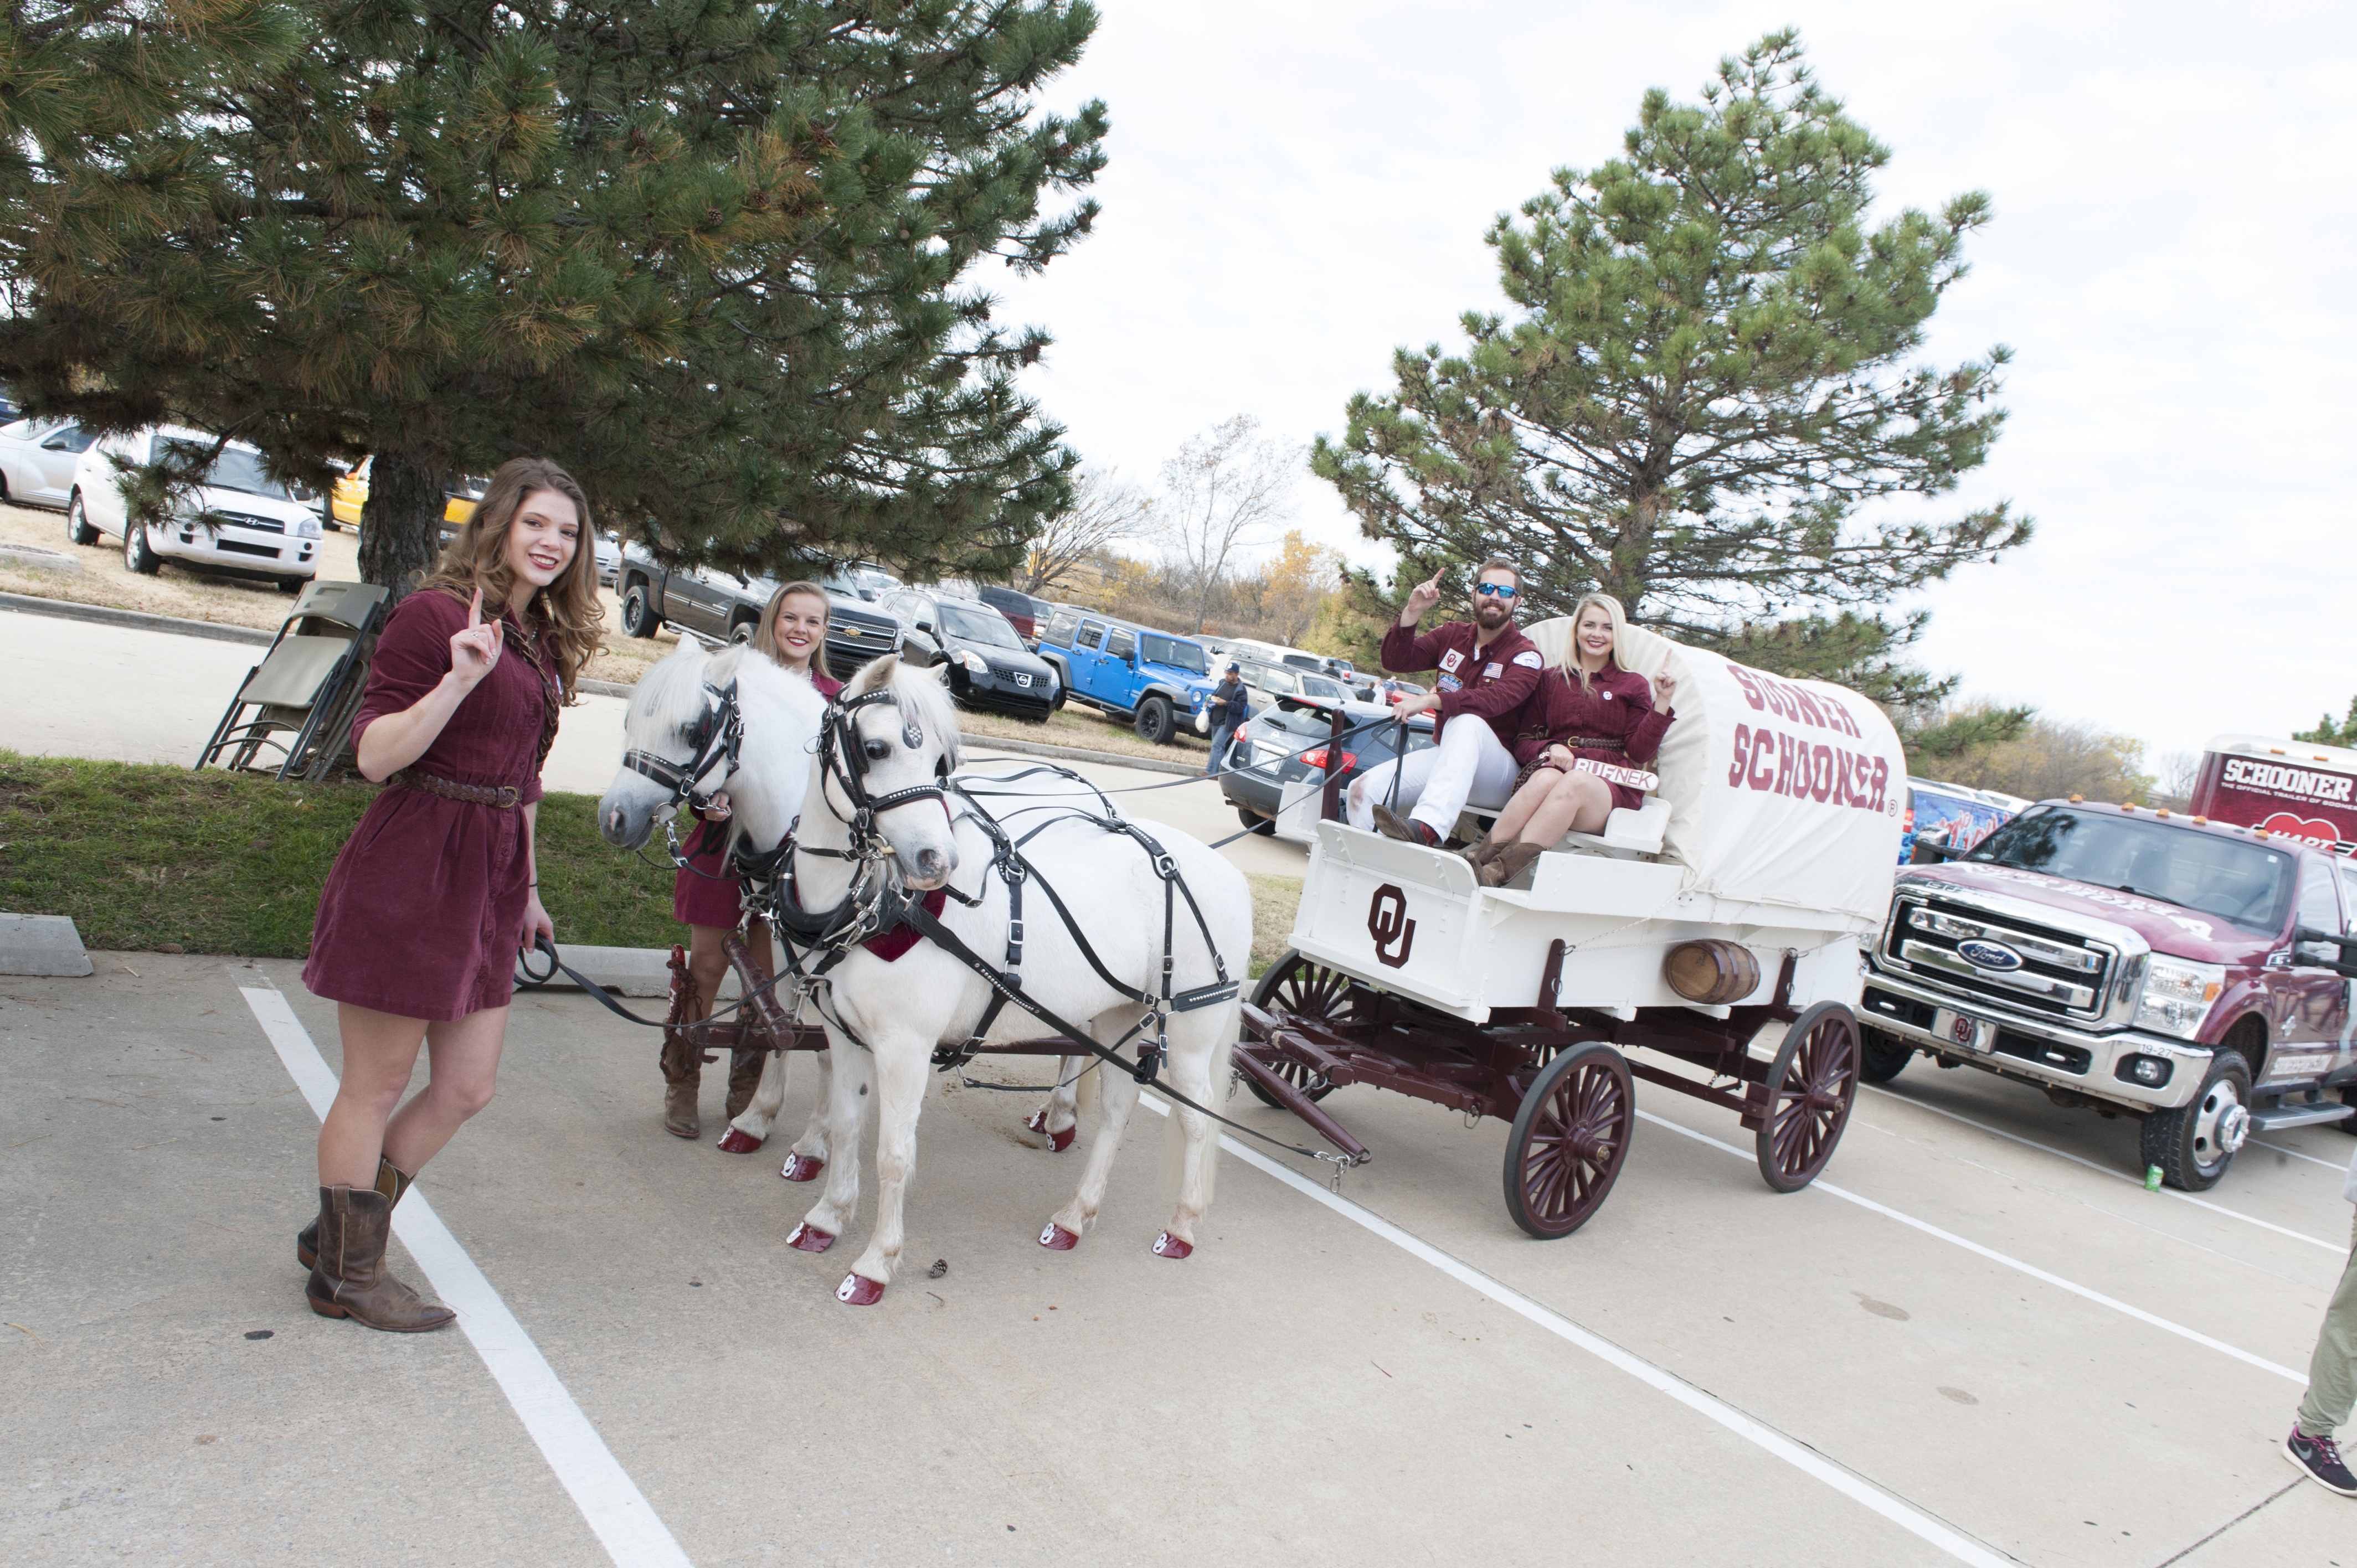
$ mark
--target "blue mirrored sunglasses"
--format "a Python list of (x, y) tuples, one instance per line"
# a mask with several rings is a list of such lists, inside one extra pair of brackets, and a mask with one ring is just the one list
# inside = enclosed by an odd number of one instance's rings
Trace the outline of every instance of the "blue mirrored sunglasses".
[(1477, 584), (1474, 591), (1479, 595), (1512, 598), (1518, 595), (1518, 588), (1512, 585), (1485, 583)]

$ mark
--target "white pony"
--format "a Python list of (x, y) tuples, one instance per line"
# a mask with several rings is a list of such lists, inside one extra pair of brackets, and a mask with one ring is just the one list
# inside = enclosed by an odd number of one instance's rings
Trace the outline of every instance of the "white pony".
[[(831, 972), (831, 1088), (823, 1117), (828, 1147), (853, 1150), (874, 1080), (879, 1209), (874, 1236), (835, 1293), (854, 1305), (877, 1302), (895, 1273), (904, 1244), (904, 1194), (914, 1165), (916, 1128), (936, 1046), (969, 1040), (993, 993), (981, 975), (931, 941), (920, 942), (892, 961), (856, 946)], [(1038, 875), (1026, 886), (1021, 985), (1044, 1008), (1078, 1024), (1108, 1048), (1132, 1033), (1146, 1006), (1100, 977), (1038, 883), (1053, 886), (1105, 969), (1135, 992), (1158, 995), (1164, 984), (1166, 887), (1142, 846), (1081, 817), (1020, 810), (1020, 804), (993, 798), (994, 815), (1014, 817), (1017, 837), (1047, 823), (1021, 850)], [(927, 791), (876, 811), (877, 854), (908, 889), (956, 888), (939, 921), (994, 967), (1005, 957), (1009, 917), (1007, 884), (993, 868), (993, 842), (969, 811), (952, 818), (953, 799)], [(939, 682), (888, 656), (864, 668), (840, 695), (843, 702), (883, 694), (846, 714), (856, 757), (837, 755), (872, 800), (925, 789), (959, 760), (955, 712)], [(1212, 985), (1220, 972), (1206, 934), (1232, 983), (1243, 981), (1253, 931), (1250, 898), (1242, 873), (1199, 841), (1157, 825), (1154, 832), (1201, 911), (1201, 928), (1180, 896), (1169, 926), (1170, 993)], [(805, 910), (831, 909), (850, 894), (862, 866), (850, 857), (856, 804), (823, 751), (806, 768), (791, 867)], [(1102, 1064), (1081, 1073), (1079, 1101), (1089, 1138), (1080, 1187), (1040, 1232), (1040, 1244), (1060, 1251), (1075, 1246), (1101, 1208), (1113, 1160), (1140, 1091), (1130, 1073)], [(1166, 1073), (1173, 1090), (1208, 1107), (1238, 1033), (1239, 1002), (1234, 997), (1168, 1016)], [(1179, 1176), (1175, 1211), (1152, 1249), (1158, 1257), (1186, 1258), (1213, 1190), (1218, 1146), (1208, 1117), (1174, 1105), (1166, 1146)], [(845, 1157), (829, 1164), (823, 1194), (789, 1239), (800, 1250), (824, 1251), (849, 1222), (858, 1199), (858, 1161)], [(999, 1013), (986, 1037), (1003, 1041), (1044, 1034), (1042, 1023), (1011, 1004)], [(1141, 1040), (1117, 1047), (1134, 1058)]]
[[(636, 686), (625, 716), (626, 760), (598, 804), (598, 829), (609, 844), (638, 850), (677, 806), (681, 790), (671, 779), (657, 777), (668, 765), (701, 795), (726, 787), (730, 797), (730, 847), (747, 846), (753, 855), (770, 852), (786, 836), (802, 808), (809, 774), (808, 760), (827, 705), (807, 680), (738, 644), (715, 655), (691, 638), (682, 638), (678, 650), (658, 663)], [(769, 1136), (787, 1093), (787, 1052), (768, 1053), (756, 1095), (731, 1124), (734, 1148), (758, 1147)], [(816, 1113), (782, 1174), (805, 1181), (816, 1176), (825, 1158), (822, 1117)], [(732, 689), (743, 732), (736, 757), (729, 757), (718, 729), (726, 712), (721, 694)], [(632, 765), (630, 757), (651, 760), (654, 773)]]

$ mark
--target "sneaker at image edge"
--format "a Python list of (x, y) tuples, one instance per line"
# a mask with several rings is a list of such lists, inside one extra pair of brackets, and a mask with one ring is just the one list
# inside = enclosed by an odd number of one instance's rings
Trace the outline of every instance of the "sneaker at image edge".
[(2341, 1458), (2334, 1443), (2330, 1437), (2311, 1437), (2295, 1425), (2282, 1450), (2289, 1460), (2323, 1486), (2343, 1496), (2357, 1498), (2357, 1476), (2353, 1476)]

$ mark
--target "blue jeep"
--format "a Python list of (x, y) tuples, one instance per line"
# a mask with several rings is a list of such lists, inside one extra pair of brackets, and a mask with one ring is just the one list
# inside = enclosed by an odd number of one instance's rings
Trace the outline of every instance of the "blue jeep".
[(1181, 723), (1195, 728), (1216, 682), (1209, 676), (1207, 652), (1198, 641), (1060, 605), (1039, 633), (1038, 654), (1057, 670), (1063, 695), (1133, 724), (1138, 737), (1153, 744), (1168, 744)]

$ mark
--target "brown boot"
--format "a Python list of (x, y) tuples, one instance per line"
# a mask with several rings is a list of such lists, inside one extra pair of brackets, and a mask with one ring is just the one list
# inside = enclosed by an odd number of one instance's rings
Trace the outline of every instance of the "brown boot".
[(393, 1332), (422, 1332), (441, 1328), (455, 1321), (456, 1314), (447, 1307), (426, 1305), (411, 1287), (393, 1278), (383, 1266), (390, 1233), (392, 1201), (374, 1190), (338, 1186), (320, 1188), (321, 1207), (318, 1257), (306, 1289), (308, 1305), (320, 1316), (338, 1318), (349, 1316), (370, 1327)]
[(1477, 875), (1482, 886), (1494, 888), (1506, 886), (1544, 853), (1544, 846), (1519, 841), (1504, 847), (1480, 866)]
[[(402, 1197), (414, 1182), (414, 1177), (400, 1171), (381, 1155), (374, 1189), (388, 1199), (389, 1205), (397, 1206)], [(307, 1270), (316, 1267), (319, 1220), (315, 1217), (297, 1235), (297, 1254), (299, 1265)]]
[(1501, 848), (1491, 832), (1485, 832), (1480, 841), (1463, 852), (1464, 857), (1478, 869), (1485, 865), (1499, 853)]
[(767, 1053), (759, 1050), (737, 1050), (732, 1053), (726, 1108), (726, 1118), (732, 1122), (747, 1109), (757, 1091), (765, 1066)]
[(1377, 831), (1386, 837), (1431, 848), (1437, 841), (1429, 826), (1397, 815), (1383, 805), (1378, 804), (1372, 808), (1372, 817)]
[(685, 1077), (676, 1081), (667, 1082), (663, 1111), (663, 1126), (665, 1131), (678, 1137), (694, 1140), (700, 1135), (698, 1103), (700, 1089), (700, 1070), (691, 1070)]

